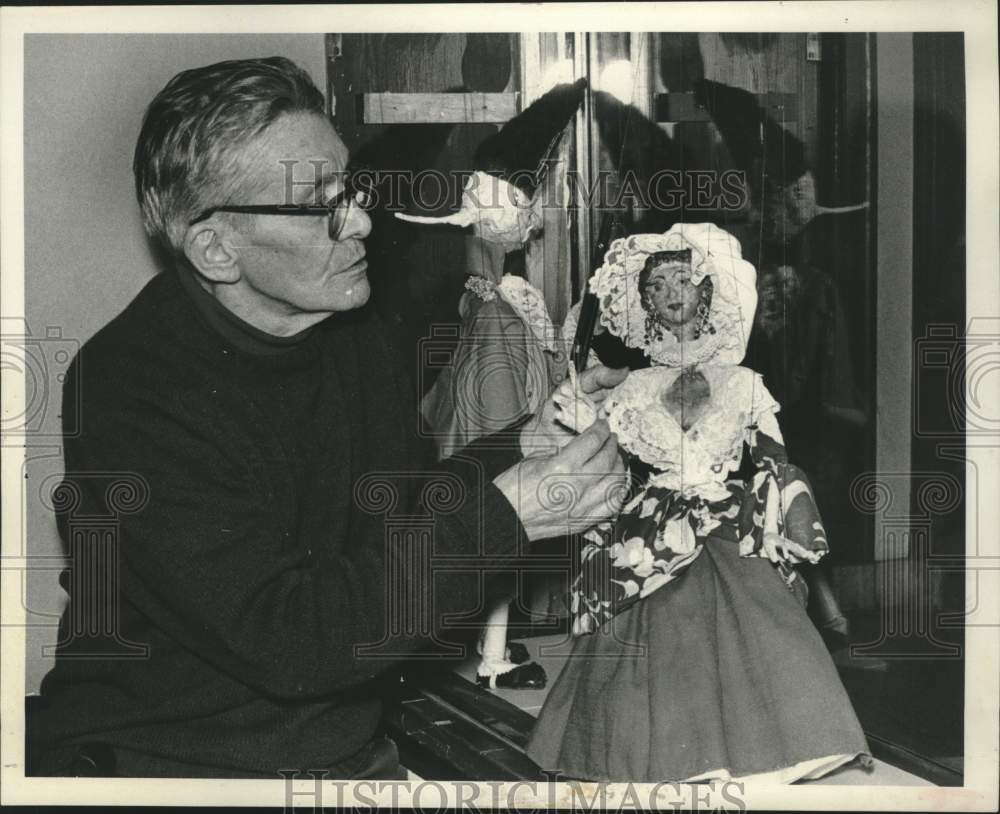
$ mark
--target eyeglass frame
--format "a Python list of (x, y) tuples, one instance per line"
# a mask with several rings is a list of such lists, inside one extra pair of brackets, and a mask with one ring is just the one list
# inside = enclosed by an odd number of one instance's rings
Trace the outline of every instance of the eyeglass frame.
[[(328, 233), (332, 241), (339, 241), (346, 225), (351, 205), (356, 204), (363, 210), (369, 210), (375, 201), (371, 192), (359, 189), (355, 186), (352, 176), (347, 176), (344, 189), (322, 204), (275, 204), (223, 205), (209, 208), (203, 211), (195, 218), (189, 221), (189, 226), (202, 222), (218, 212), (245, 214), (298, 216), (308, 215), (313, 216), (326, 215), (328, 219)], [(336, 230), (333, 229), (338, 212), (343, 212), (343, 218)]]

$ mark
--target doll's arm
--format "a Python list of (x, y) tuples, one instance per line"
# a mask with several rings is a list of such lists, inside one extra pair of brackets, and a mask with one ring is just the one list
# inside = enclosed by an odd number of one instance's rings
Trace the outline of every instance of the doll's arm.
[(784, 448), (760, 429), (751, 450), (762, 465), (753, 481), (751, 492), (756, 502), (755, 514), (763, 516), (763, 528), (760, 537), (760, 549), (772, 562), (787, 561), (792, 563), (817, 562), (828, 550), (825, 530), (806, 474), (784, 457)]
[(755, 502), (754, 514), (763, 517), (763, 528), (752, 536), (756, 539), (755, 552), (766, 556), (774, 562), (817, 562), (828, 550), (826, 535), (808, 478), (800, 468), (789, 462), (776, 416), (778, 405), (760, 383), (752, 418), (754, 426), (749, 433), (748, 445), (757, 473), (753, 478), (750, 493)]
[(763, 433), (772, 443), (784, 448), (784, 443), (783, 438), (778, 421), (774, 412), (767, 412), (759, 417), (757, 424), (758, 430), (758, 434)]

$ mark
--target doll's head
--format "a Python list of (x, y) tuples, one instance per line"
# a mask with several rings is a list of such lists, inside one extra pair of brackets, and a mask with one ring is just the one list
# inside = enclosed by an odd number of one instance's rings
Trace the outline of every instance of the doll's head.
[(613, 241), (601, 265), (588, 284), (600, 303), (600, 324), (629, 347), (642, 349), (654, 364), (684, 367), (693, 364), (738, 364), (742, 360), (757, 301), (755, 268), (743, 259), (738, 240), (713, 224), (676, 224), (664, 234), (636, 234)]
[(666, 327), (680, 341), (697, 339), (702, 332), (710, 329), (709, 317), (713, 287), (711, 277), (706, 275), (697, 285), (692, 280), (691, 249), (660, 251), (649, 255), (639, 273), (637, 284), (640, 292), (642, 306), (647, 313), (647, 331), (654, 332)]

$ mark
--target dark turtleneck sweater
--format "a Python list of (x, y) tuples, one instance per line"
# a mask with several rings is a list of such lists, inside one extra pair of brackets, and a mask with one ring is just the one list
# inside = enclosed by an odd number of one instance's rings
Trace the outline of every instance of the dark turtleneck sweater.
[[(41, 705), (27, 723), (37, 774), (55, 773), (81, 743), (95, 743), (192, 769), (191, 776), (275, 776), (278, 769), (331, 768), (349, 775), (352, 760), (374, 736), (381, 708), (379, 678), (393, 660), (358, 656), (355, 645), (382, 642), (390, 628), (390, 574), (396, 598), (432, 591), (411, 542), (387, 544), (387, 528), (432, 534), (434, 562), (453, 566), (433, 571), (433, 627), (446, 615), (473, 612), (482, 602), (479, 573), (453, 568), (463, 562), (496, 568), (513, 561), (523, 532), (515, 512), (491, 480), (519, 459), (515, 434), (487, 439), (438, 468), (428, 467), (419, 446), (414, 395), (381, 326), (369, 308), (337, 315), (292, 338), (270, 337), (231, 314), (184, 272), (165, 272), (152, 280), (122, 314), (87, 342), (67, 373), (62, 414), (80, 416), (82, 432), (65, 440), (66, 482), (78, 499), (57, 512), (61, 535), (72, 553), (84, 516), (113, 517), (116, 534), (117, 637), (72, 637), (71, 630), (87, 630), (111, 613), (106, 599), (84, 579), (68, 579), (70, 601), (62, 621), (56, 665), (43, 681)], [(436, 637), (418, 625), (416, 631), (394, 639), (386, 652), (419, 651)], [(128, 504), (112, 497), (118, 472), (147, 492)], [(148, 655), (138, 658), (124, 642), (147, 646)]]

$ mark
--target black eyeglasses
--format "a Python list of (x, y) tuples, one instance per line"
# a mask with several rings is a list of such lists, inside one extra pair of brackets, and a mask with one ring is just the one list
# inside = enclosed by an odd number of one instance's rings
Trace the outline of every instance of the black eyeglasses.
[(363, 210), (368, 210), (373, 205), (373, 196), (367, 191), (358, 189), (349, 177), (344, 189), (323, 204), (230, 205), (209, 208), (190, 221), (190, 225), (203, 221), (218, 212), (270, 215), (297, 216), (306, 215), (313, 216), (324, 215), (328, 216), (328, 232), (332, 241), (339, 240), (346, 224), (351, 206), (356, 205)]

